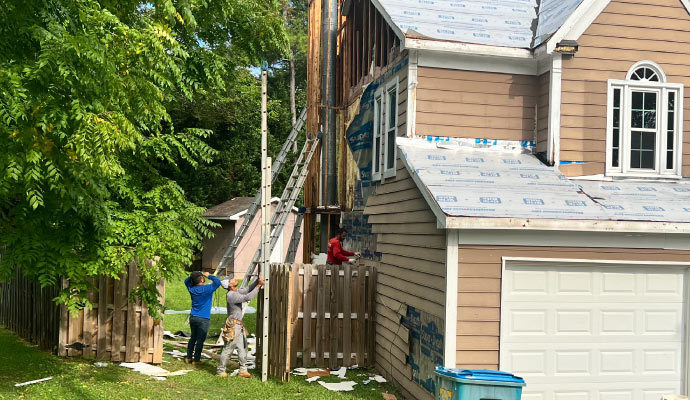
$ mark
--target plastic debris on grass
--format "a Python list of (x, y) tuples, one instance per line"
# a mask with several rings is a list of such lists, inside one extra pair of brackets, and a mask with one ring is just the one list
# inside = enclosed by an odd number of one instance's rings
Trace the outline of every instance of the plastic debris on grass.
[(53, 379), (52, 376), (50, 377), (48, 377), (30, 381), (25, 382), (21, 383), (18, 383), (13, 386), (17, 387), (20, 387), (34, 384), (47, 381)]
[(292, 374), (296, 376), (306, 376), (308, 372), (322, 371), (326, 371), (320, 368), (305, 368), (299, 367), (294, 369), (293, 368)]
[(321, 381), (318, 381), (319, 384), (325, 388), (330, 391), (340, 392), (344, 392), (353, 391), (354, 387), (357, 383), (353, 381), (346, 381), (334, 383), (329, 383)]
[(314, 382), (318, 380), (321, 376), (319, 375), (315, 375), (311, 377), (306, 379), (305, 381), (308, 382)]
[(338, 377), (341, 379), (345, 379), (345, 375), (347, 371), (347, 369), (346, 367), (342, 367), (335, 371), (331, 371), (330, 374)]
[(385, 378), (380, 375), (376, 375), (371, 378), (372, 379), (379, 383), (385, 383), (388, 381)]
[(109, 365), (109, 363), (107, 362), (96, 362), (93, 364), (97, 367), (108, 367)]
[(157, 366), (141, 362), (129, 363), (120, 363), (120, 366), (131, 369), (142, 374), (153, 377), (155, 379), (160, 380), (164, 380), (168, 377), (173, 376), (179, 376), (184, 375), (193, 370), (180, 370), (172, 372)]

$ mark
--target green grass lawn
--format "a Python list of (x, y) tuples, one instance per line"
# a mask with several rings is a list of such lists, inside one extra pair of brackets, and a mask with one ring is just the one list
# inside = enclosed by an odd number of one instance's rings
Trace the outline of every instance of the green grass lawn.
[[(191, 368), (183, 362), (165, 355), (162, 367), (170, 371), (193, 369), (188, 375), (169, 378), (165, 381), (158, 381), (109, 362), (109, 367), (96, 367), (91, 360), (60, 358), (29, 345), (7, 330), (0, 328), (0, 345), (3, 355), (3, 361), (0, 365), (0, 399), (138, 399), (280, 399), (381, 399), (381, 392), (395, 393), (391, 385), (372, 382), (367, 385), (357, 384), (354, 392), (342, 393), (329, 392), (316, 383), (305, 382), (304, 377), (292, 376), (288, 384), (271, 381), (262, 383), (253, 370), (254, 377), (250, 379), (237, 378), (220, 378), (215, 376), (215, 361), (205, 365)], [(349, 370), (346, 378), (360, 382), (368, 377), (357, 375), (375, 373), (370, 370)], [(51, 376), (53, 380), (15, 389), (13, 384)], [(336, 377), (321, 378), (333, 382), (341, 381)]]
[[(234, 377), (220, 378), (215, 376), (217, 361), (213, 360), (202, 366), (191, 366), (166, 354), (162, 367), (170, 371), (193, 369), (188, 375), (169, 378), (165, 381), (159, 381), (111, 363), (106, 367), (96, 367), (93, 360), (62, 358), (42, 351), (20, 339), (10, 331), (0, 327), (0, 351), (2, 358), (0, 365), (0, 399), (138, 399), (253, 399), (382, 399), (381, 392), (395, 393), (401, 399), (391, 384), (378, 384), (372, 381), (367, 386), (361, 382), (377, 372), (372, 369), (349, 370), (346, 378), (358, 382), (353, 392), (342, 393), (330, 392), (316, 383), (305, 382), (305, 377), (291, 376), (290, 382), (282, 383), (271, 380), (265, 383), (261, 382), (256, 370), (250, 371), (254, 376), (250, 379)], [(184, 310), (190, 308), (190, 300), (182, 279), (166, 282), (166, 305), (168, 309)], [(183, 314), (165, 315), (164, 328), (173, 332), (180, 330), (188, 331), (189, 327), (185, 323), (187, 316)], [(220, 333), (225, 315), (213, 315), (210, 333)], [(53, 380), (15, 389), (13, 384), (51, 376)], [(245, 316), (245, 322), (249, 330), (255, 332), (256, 314)], [(214, 306), (224, 305), (224, 291), (221, 287), (214, 298)], [(338, 377), (320, 378), (326, 382), (340, 382)], [(171, 350), (173, 346), (166, 344), (164, 349)], [(230, 372), (236, 365), (228, 365)]]

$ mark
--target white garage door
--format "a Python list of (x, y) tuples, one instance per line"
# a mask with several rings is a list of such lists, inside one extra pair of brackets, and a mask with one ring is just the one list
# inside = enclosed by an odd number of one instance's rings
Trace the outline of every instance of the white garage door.
[(622, 266), (542, 264), (508, 264), (504, 273), (501, 318), (500, 368), (525, 378), (527, 383), (523, 400), (659, 400), (663, 394), (679, 394), (683, 392), (684, 368), (684, 280), (685, 270), (680, 268)]

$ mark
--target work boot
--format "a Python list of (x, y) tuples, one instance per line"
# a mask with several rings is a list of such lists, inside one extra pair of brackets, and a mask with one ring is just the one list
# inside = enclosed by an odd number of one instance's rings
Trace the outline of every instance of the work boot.
[(228, 373), (226, 372), (220, 372), (222, 373), (218, 373), (217, 376), (220, 377), (228, 377)]
[(204, 365), (204, 362), (202, 361), (192, 361), (192, 365)]
[(245, 378), (249, 378), (251, 377), (251, 373), (250, 375), (247, 371), (243, 372), (241, 372), (237, 375), (240, 377)]
[(190, 358), (185, 358), (184, 360), (185, 364), (192, 364), (192, 359)]

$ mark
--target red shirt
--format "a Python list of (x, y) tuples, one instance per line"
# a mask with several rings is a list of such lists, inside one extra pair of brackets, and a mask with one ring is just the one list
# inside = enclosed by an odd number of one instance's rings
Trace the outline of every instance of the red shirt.
[(356, 253), (342, 249), (342, 245), (339, 238), (335, 237), (330, 240), (328, 246), (327, 261), (332, 264), (341, 265), (343, 261), (349, 261), (348, 256), (352, 256)]

